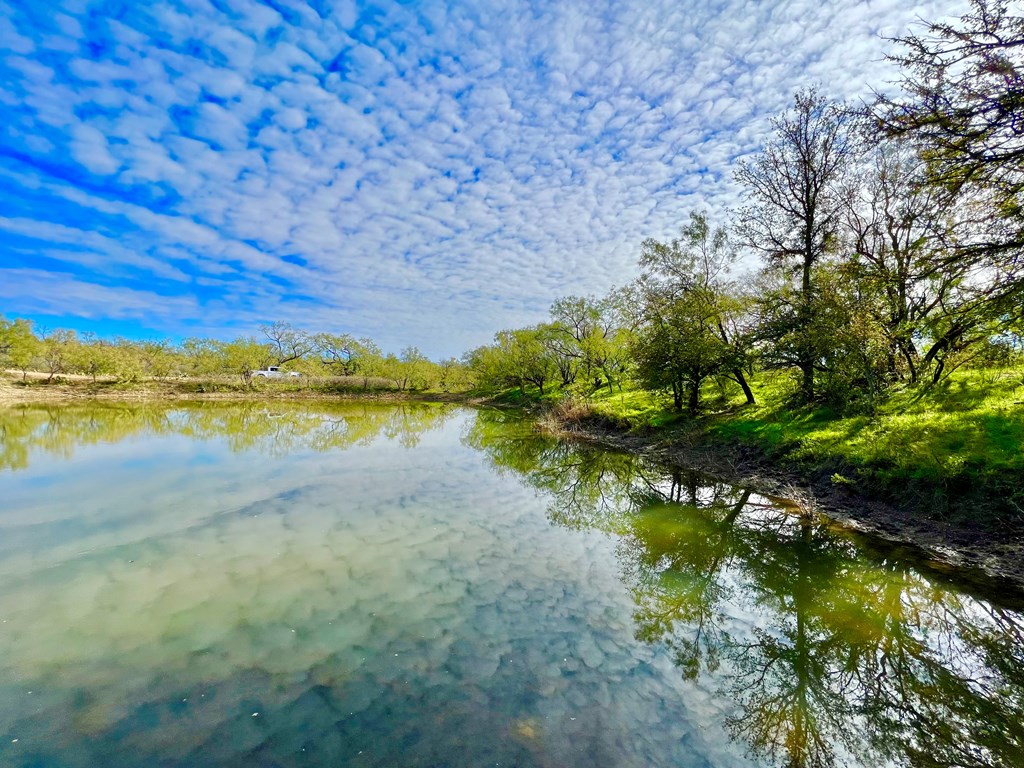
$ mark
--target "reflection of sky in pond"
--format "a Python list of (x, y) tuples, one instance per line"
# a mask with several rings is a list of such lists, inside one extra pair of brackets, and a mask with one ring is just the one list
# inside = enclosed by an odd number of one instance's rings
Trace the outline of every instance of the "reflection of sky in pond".
[(540, 439), (520, 422), (497, 414), (434, 406), (208, 405), (177, 408), (103, 406), (0, 411), (0, 499), (0, 764), (17, 766), (378, 765), (658, 766), (847, 765), (1019, 766), (1024, 689), (1020, 615), (933, 582), (885, 552), (787, 513), (765, 498), (694, 475), (666, 472), (634, 457)]
[(720, 726), (722, 703), (677, 675), (667, 654), (633, 639), (630, 596), (618, 578), (613, 543), (601, 534), (580, 534), (550, 525), (535, 490), (488, 470), (481, 454), (459, 442), (472, 413), (459, 411), (438, 418), (410, 450), (399, 445), (400, 435), (321, 452), (300, 446), (283, 456), (253, 448), (234, 453), (215, 435), (198, 441), (176, 432), (135, 432), (121, 441), (80, 444), (67, 460), (39, 451), (22, 471), (0, 473), (2, 548), (0, 556), (0, 728), (0, 763), (19, 765), (341, 765), (743, 765), (742, 749), (730, 744)]

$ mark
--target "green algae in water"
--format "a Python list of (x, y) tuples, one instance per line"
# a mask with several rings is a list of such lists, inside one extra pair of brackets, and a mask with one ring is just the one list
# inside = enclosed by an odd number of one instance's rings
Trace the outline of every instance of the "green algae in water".
[(846, 765), (1019, 766), (1024, 752), (1024, 620), (1009, 601), (982, 600), (867, 540), (839, 535), (819, 520), (803, 519), (767, 498), (690, 473), (667, 471), (632, 456), (544, 439), (514, 416), (439, 406), (205, 405), (166, 408), (116, 405), (12, 409), (0, 412), (0, 736), (0, 764), (20, 766), (389, 765), (650, 766)]

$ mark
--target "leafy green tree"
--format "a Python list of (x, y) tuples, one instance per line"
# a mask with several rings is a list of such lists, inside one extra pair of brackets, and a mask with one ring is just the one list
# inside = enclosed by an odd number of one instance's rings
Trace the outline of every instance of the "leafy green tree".
[(949, 226), (949, 218), (936, 188), (925, 183), (924, 165), (906, 141), (874, 143), (872, 138), (863, 146), (866, 160), (852, 177), (847, 197), (846, 225), (849, 243), (845, 249), (846, 261), (841, 269), (855, 284), (865, 309), (888, 341), (887, 374), (891, 380), (906, 376), (912, 382), (917, 382), (922, 364), (920, 346), (925, 340), (929, 320), (954, 304), (955, 286), (961, 271), (942, 268), (942, 242)]
[(537, 387), (541, 396), (545, 394), (545, 387), (557, 376), (557, 365), (555, 357), (550, 348), (545, 342), (553, 332), (551, 328), (542, 325), (534, 327), (499, 333), (501, 345), (506, 352), (510, 378), (517, 380), (521, 388), (525, 382)]
[(72, 330), (58, 329), (45, 336), (42, 341), (41, 357), (45, 370), (48, 374), (47, 383), (52, 382), (56, 375), (68, 372), (74, 357), (74, 351), (78, 344), (77, 334)]
[(928, 329), (930, 347), (923, 355), (924, 364), (931, 365), (933, 383), (971, 354), (970, 346), (987, 343), (993, 330), (1014, 325), (1024, 314), (1024, 134), (1024, 17), (1015, 5), (1003, 0), (970, 0), (970, 11), (955, 22), (928, 23), (922, 32), (898, 38), (899, 52), (889, 57), (902, 67), (902, 95), (879, 100), (873, 114), (882, 133), (912, 143), (922, 159), (925, 177), (944, 210), (955, 211), (956, 225), (944, 240), (945, 254), (935, 262), (935, 270), (952, 275), (956, 294)]
[(358, 369), (358, 362), (360, 355), (359, 343), (353, 336), (346, 334), (317, 333), (312, 338), (313, 347), (320, 359), (322, 365), (329, 370), (343, 376), (355, 375)]
[(95, 382), (98, 376), (113, 373), (113, 362), (110, 344), (97, 338), (93, 333), (84, 333), (77, 343), (73, 345), (69, 351), (68, 359), (69, 367), (90, 376)]
[(795, 361), (801, 372), (802, 399), (809, 402), (815, 398), (816, 351), (808, 342), (807, 329), (814, 320), (814, 267), (832, 248), (840, 231), (843, 211), (842, 182), (853, 152), (847, 113), (841, 105), (832, 103), (815, 90), (797, 92), (792, 111), (773, 119), (774, 136), (754, 159), (740, 163), (734, 177), (745, 189), (750, 202), (740, 209), (737, 231), (743, 243), (764, 255), (769, 265), (787, 276), (795, 273), (797, 280), (793, 334), (787, 343), (797, 352)]
[(382, 351), (372, 339), (366, 338), (360, 338), (354, 348), (354, 374), (362, 377), (364, 390), (369, 388), (371, 379), (376, 376), (383, 375), (381, 372), (384, 365), (384, 357)]
[(214, 340), (195, 337), (186, 338), (181, 344), (179, 352), (183, 358), (184, 371), (189, 375), (196, 376), (208, 376), (224, 372), (226, 368), (220, 344)]
[(117, 338), (108, 350), (112, 372), (119, 382), (124, 383), (134, 382), (142, 379), (146, 372), (144, 356), (138, 345), (130, 340), (122, 338)]
[(528, 328), (499, 331), (493, 344), (475, 350), (467, 355), (467, 363), (482, 386), (494, 389), (517, 387), (524, 392), (527, 384), (535, 385), (542, 397), (545, 393), (545, 388), (559, 380), (559, 370), (560, 354), (551, 339), (560, 337), (562, 331), (544, 324)]
[(161, 379), (166, 378), (180, 368), (184, 360), (179, 358), (170, 342), (165, 341), (143, 341), (134, 345), (146, 373), (153, 378)]
[(644, 320), (635, 337), (633, 352), (639, 381), (646, 389), (671, 391), (675, 409), (681, 410), (685, 395), (690, 415), (696, 416), (700, 410), (700, 389), (706, 379), (736, 366), (735, 350), (718, 334), (716, 308), (697, 292), (690, 291), (677, 295), (655, 286), (648, 286), (644, 292)]
[(560, 299), (553, 304), (550, 312), (552, 321), (545, 329), (542, 340), (553, 356), (563, 387), (571, 385), (579, 374), (596, 389), (606, 384), (611, 390), (620, 377), (623, 367), (622, 353), (625, 348), (626, 336), (619, 322), (620, 318), (613, 298), (597, 299), (586, 297), (571, 296)]
[(470, 369), (468, 365), (456, 358), (452, 357), (441, 361), (438, 365), (438, 371), (439, 375), (438, 384), (445, 393), (469, 391), (475, 383)]
[(403, 349), (397, 368), (398, 373), (399, 389), (423, 390), (431, 387), (436, 378), (436, 366), (414, 346), (410, 346)]
[(274, 351), (270, 349), (268, 345), (252, 337), (240, 337), (231, 342), (222, 342), (218, 345), (225, 369), (238, 376), (246, 388), (251, 387), (253, 372), (264, 369), (274, 359)]
[(39, 356), (42, 350), (42, 344), (33, 332), (31, 320), (17, 318), (10, 322), (0, 316), (0, 354), (15, 368), (21, 371), (23, 380), (27, 375), (27, 371)]
[(483, 345), (465, 353), (462, 358), (462, 362), (470, 372), (478, 387), (484, 390), (499, 390), (509, 385), (506, 376), (506, 367), (503, 354), (496, 344)]
[(321, 365), (337, 375), (346, 376), (362, 375), (364, 389), (369, 387), (370, 379), (375, 376), (389, 376), (384, 370), (384, 361), (380, 350), (372, 340), (367, 338), (358, 339), (349, 334), (316, 333), (311, 338), (312, 345)]
[[(641, 320), (648, 319), (651, 311), (657, 314), (663, 312), (666, 302), (682, 299), (685, 305), (678, 309), (692, 321), (700, 317), (697, 327), (691, 327), (690, 332), (696, 334), (691, 342), (707, 351), (716, 350), (714, 360), (707, 361), (716, 375), (723, 374), (735, 381), (741, 388), (749, 405), (756, 401), (743, 370), (751, 359), (751, 336), (748, 327), (750, 303), (728, 277), (737, 260), (737, 254), (725, 228), (712, 228), (706, 213), (692, 211), (689, 223), (681, 229), (680, 237), (666, 243), (652, 239), (644, 240), (640, 264), (644, 274), (636, 298), (641, 310)], [(717, 342), (701, 338), (709, 332), (719, 337)]]

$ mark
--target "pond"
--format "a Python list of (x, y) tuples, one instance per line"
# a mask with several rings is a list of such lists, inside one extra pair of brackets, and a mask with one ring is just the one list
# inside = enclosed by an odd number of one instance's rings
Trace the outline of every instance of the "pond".
[(797, 513), (785, 503), (690, 472), (666, 469), (631, 455), (546, 438), (513, 414), (440, 405), (205, 404), (164, 406), (118, 404), (12, 408), (0, 413), (0, 764), (15, 766), (865, 766), (1022, 766), (1024, 756), (1024, 613), (1012, 593), (989, 600), (956, 585), (956, 574), (945, 574), (894, 549)]

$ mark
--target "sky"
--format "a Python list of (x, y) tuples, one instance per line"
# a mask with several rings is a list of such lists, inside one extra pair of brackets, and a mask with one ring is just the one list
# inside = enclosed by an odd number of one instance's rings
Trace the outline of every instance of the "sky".
[(488, 342), (497, 330), (542, 322), (552, 301), (564, 295), (601, 295), (634, 279), (642, 239), (672, 237), (693, 210), (708, 210), (722, 224), (741, 197), (731, 175), (737, 160), (755, 153), (770, 133), (769, 118), (788, 106), (796, 89), (817, 83), (829, 97), (862, 100), (897, 77), (883, 55), (911, 25), (964, 12), (958, 3), (929, 0), (548, 0), (544, 2), (427, 0), (376, 4), (327, 0), (0, 0), (0, 315), (32, 318), (40, 329), (67, 327), (135, 338), (244, 335), (277, 320), (308, 330), (370, 336), (390, 352), (413, 344), (436, 360)]

